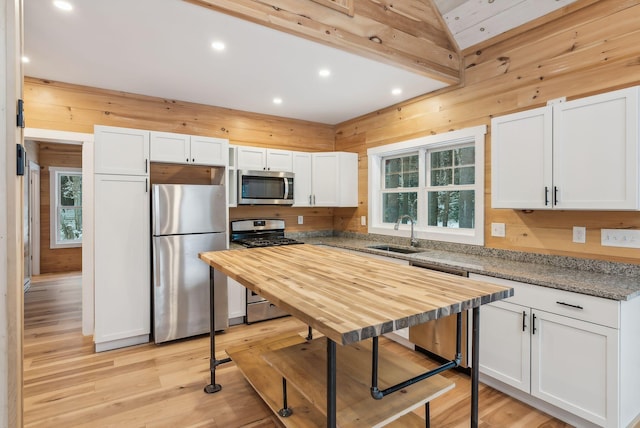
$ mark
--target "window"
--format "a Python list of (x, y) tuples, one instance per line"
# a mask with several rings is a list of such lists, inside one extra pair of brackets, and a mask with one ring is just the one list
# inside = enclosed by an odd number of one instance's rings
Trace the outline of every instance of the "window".
[(417, 193), (419, 181), (418, 154), (408, 156), (385, 158), (384, 163), (384, 188), (382, 191), (382, 199), (383, 221), (388, 223), (393, 222), (402, 215), (407, 214), (415, 218), (417, 214)]
[(77, 247), (81, 246), (82, 240), (82, 176), (81, 169), (75, 168), (62, 168), (50, 167), (50, 201), (51, 207), (50, 224), (51, 235), (50, 248)]
[(483, 223), (484, 179), (484, 136), (487, 128), (482, 126), (369, 149), (369, 232), (390, 235), (408, 236), (408, 227), (395, 231), (393, 227), (401, 216), (407, 215), (416, 220), (415, 229), (417, 238), (483, 245), (484, 241)]
[(428, 225), (451, 228), (474, 228), (475, 218), (475, 149), (473, 145), (449, 149), (428, 151), (429, 160), (427, 194)]

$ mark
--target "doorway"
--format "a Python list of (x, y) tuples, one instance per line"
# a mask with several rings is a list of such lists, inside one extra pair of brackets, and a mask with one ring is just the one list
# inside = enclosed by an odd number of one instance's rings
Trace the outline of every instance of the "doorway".
[(40, 167), (38, 163), (33, 160), (29, 160), (27, 167), (27, 179), (24, 183), (24, 207), (23, 211), (24, 219), (24, 289), (25, 293), (29, 289), (31, 282), (31, 276), (40, 274)]
[[(30, 128), (25, 128), (24, 135), (25, 145), (35, 142), (82, 145), (82, 200), (83, 222), (82, 251), (82, 333), (86, 336), (93, 334), (94, 323), (93, 300), (93, 211), (93, 134)], [(35, 247), (31, 253), (32, 259), (38, 259), (30, 267), (32, 272), (40, 272), (40, 255)], [(40, 225), (31, 225), (31, 231), (40, 230)], [(30, 241), (32, 249), (35, 245), (33, 232)], [(49, 239), (49, 237), (39, 236), (35, 239)], [(36, 189), (31, 189), (30, 200)], [(33, 202), (33, 207), (41, 205)], [(38, 186), (41, 181), (37, 180)], [(38, 188), (38, 199), (40, 193)], [(35, 217), (33, 210), (31, 214)]]

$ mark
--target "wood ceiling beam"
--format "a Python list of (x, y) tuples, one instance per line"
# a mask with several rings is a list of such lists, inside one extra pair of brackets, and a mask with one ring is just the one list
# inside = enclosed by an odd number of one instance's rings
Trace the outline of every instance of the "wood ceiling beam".
[[(423, 0), (403, 0), (400, 6), (389, 0), (353, 0), (353, 17), (345, 11), (336, 10), (313, 0), (183, 0), (188, 2), (298, 36), (355, 54), (402, 68), (451, 85), (460, 83), (461, 67), (459, 52), (452, 41), (449, 32), (445, 29), (432, 2)], [(341, 4), (349, 4), (348, 0), (341, 0)]]

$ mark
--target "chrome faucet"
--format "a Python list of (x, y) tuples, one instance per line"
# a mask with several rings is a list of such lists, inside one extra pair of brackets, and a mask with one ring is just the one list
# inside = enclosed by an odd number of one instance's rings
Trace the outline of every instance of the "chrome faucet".
[(418, 247), (418, 240), (415, 238), (414, 233), (414, 228), (415, 220), (409, 215), (403, 215), (398, 218), (396, 223), (394, 227), (394, 231), (399, 229), (400, 222), (406, 218), (410, 221), (411, 228), (410, 241), (410, 245), (414, 247)]

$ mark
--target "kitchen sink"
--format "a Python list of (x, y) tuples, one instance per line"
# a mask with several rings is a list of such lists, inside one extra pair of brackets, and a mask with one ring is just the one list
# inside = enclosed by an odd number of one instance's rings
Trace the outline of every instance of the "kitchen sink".
[(386, 245), (377, 245), (373, 246), (370, 246), (366, 248), (374, 249), (391, 252), (405, 254), (411, 254), (426, 251), (423, 249), (414, 248), (406, 247), (401, 247)]

